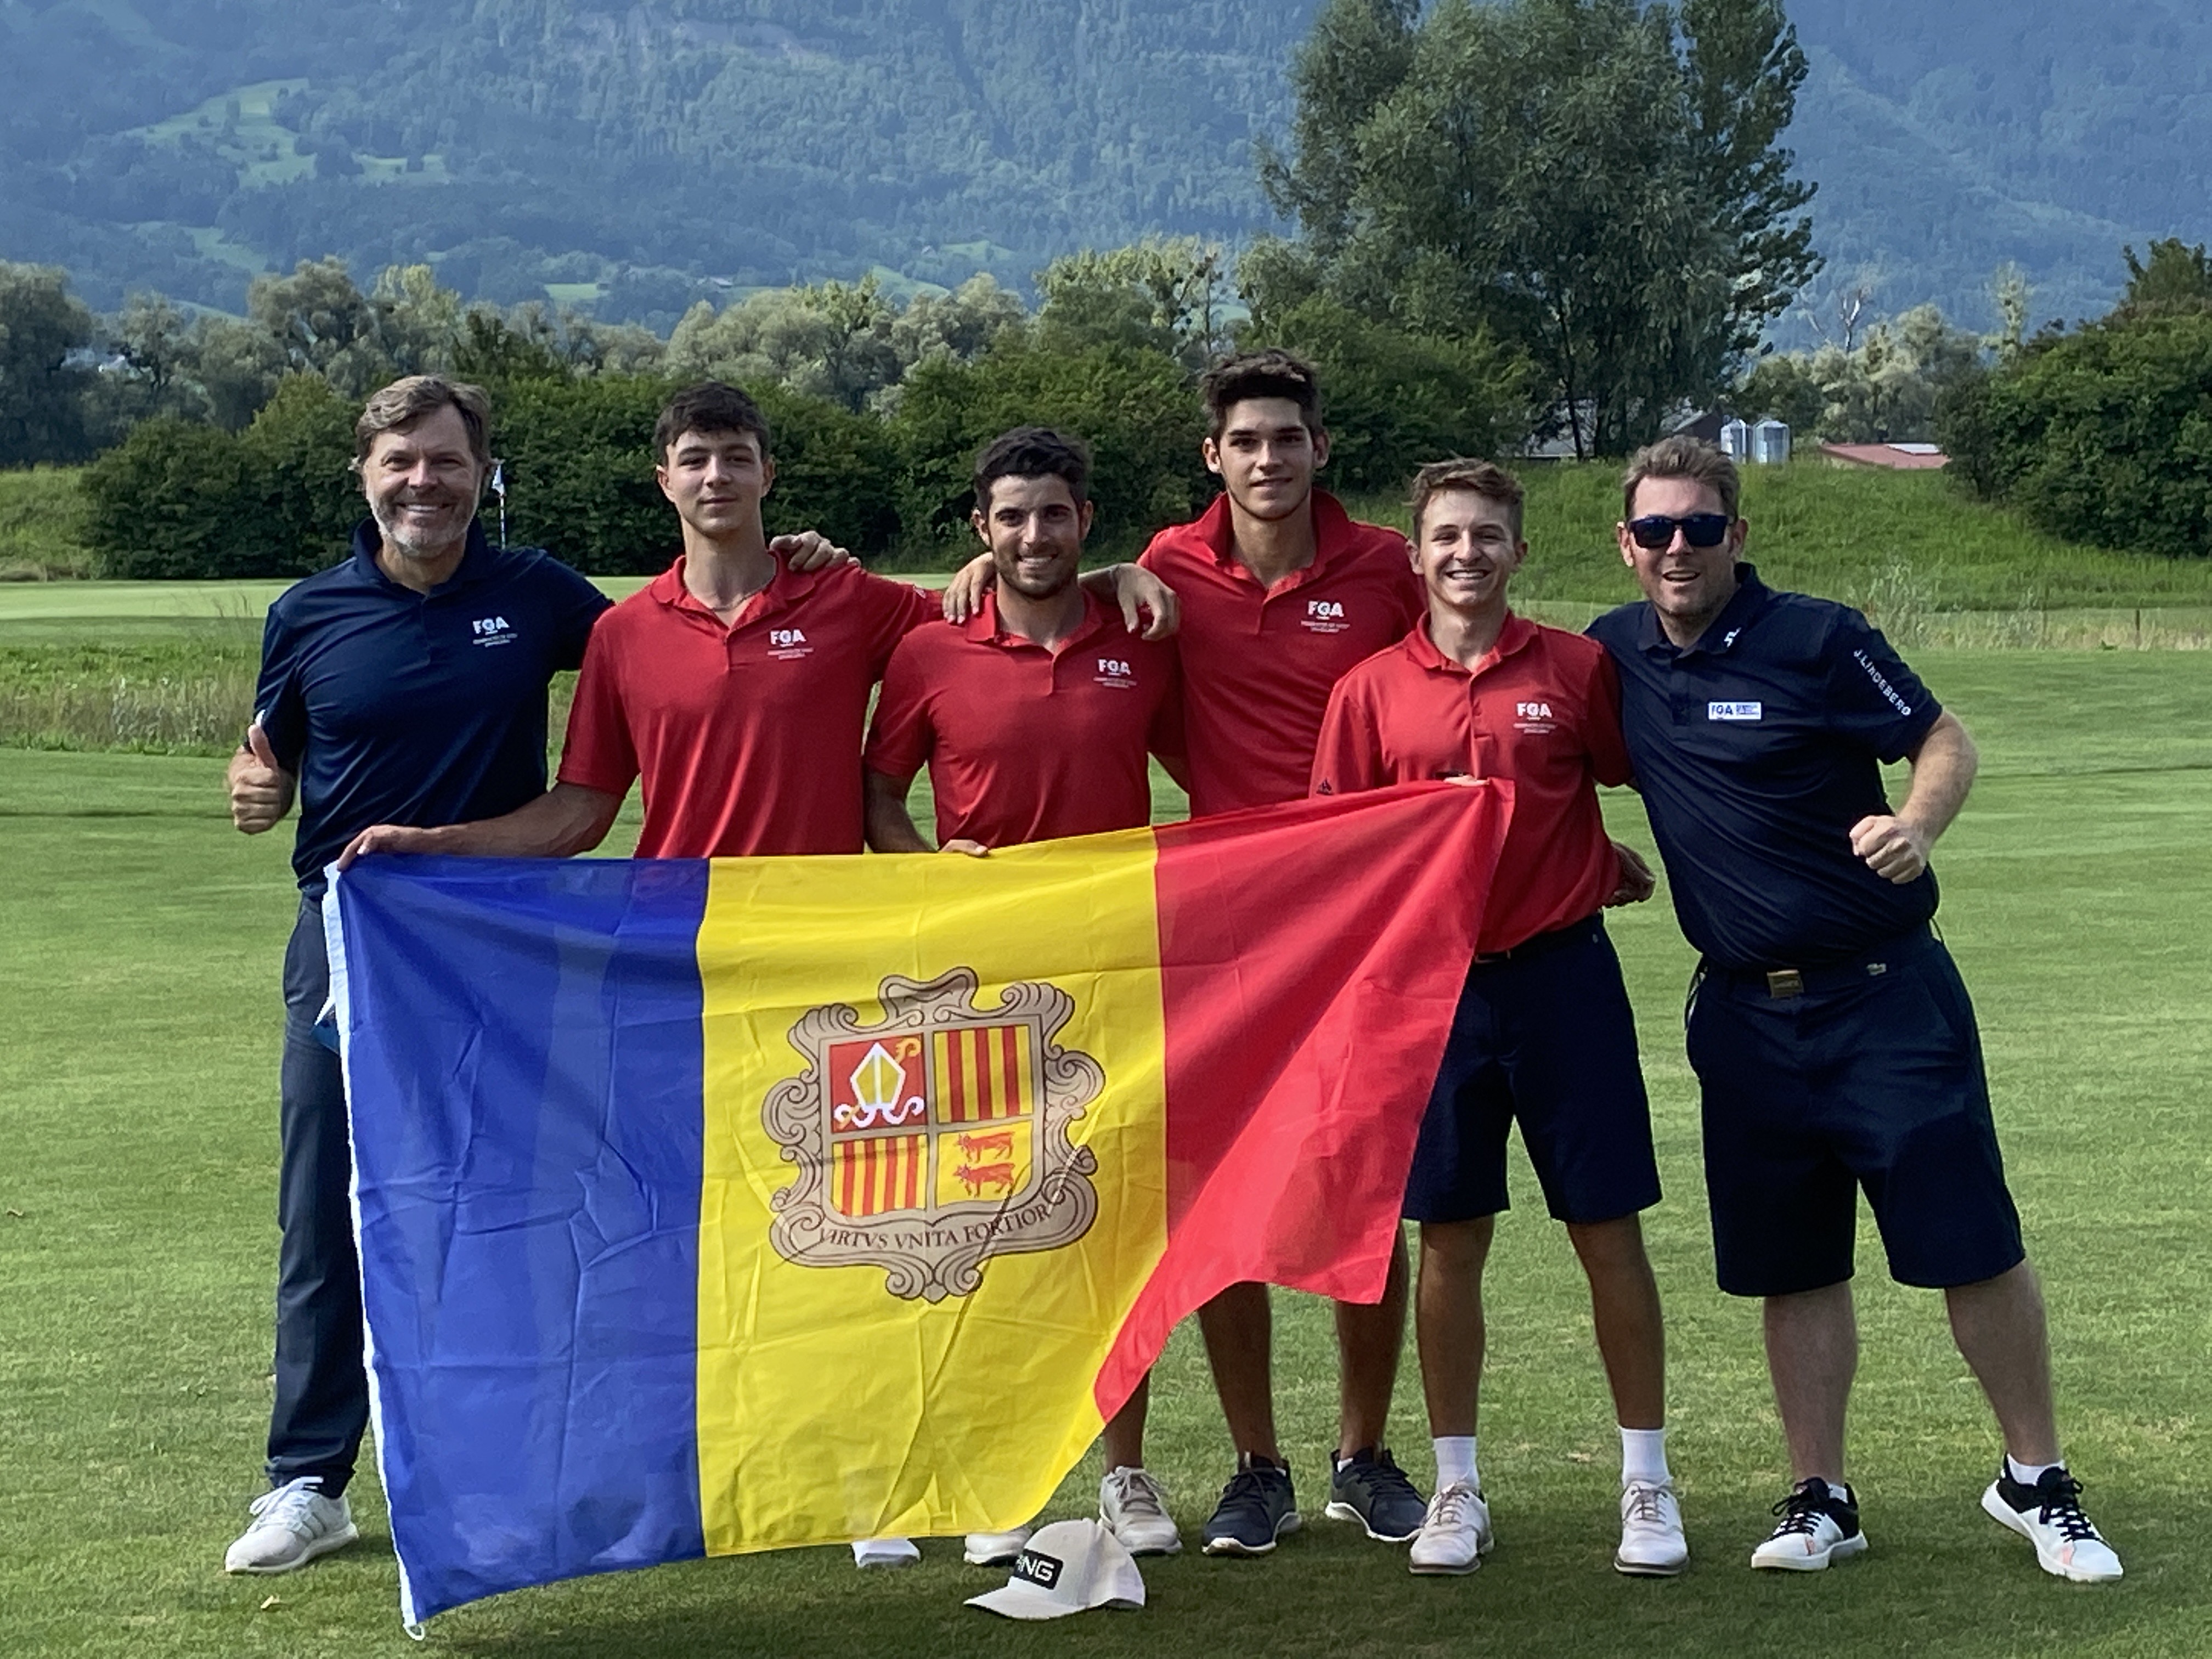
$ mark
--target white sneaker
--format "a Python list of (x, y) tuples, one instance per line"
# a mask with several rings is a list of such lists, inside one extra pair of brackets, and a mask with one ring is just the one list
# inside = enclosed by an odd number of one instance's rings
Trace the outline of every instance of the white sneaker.
[(291, 1571), (319, 1556), (355, 1541), (359, 1535), (344, 1496), (332, 1499), (321, 1495), (321, 1477), (303, 1475), (256, 1498), (249, 1507), (256, 1520), (227, 1550), (223, 1568), (229, 1573), (274, 1574)]
[(1003, 1565), (1011, 1563), (1018, 1557), (1035, 1529), (1034, 1525), (1025, 1525), (1007, 1531), (966, 1534), (964, 1540), (963, 1560), (969, 1565), (982, 1566)]
[(1620, 1498), (1621, 1538), (1613, 1563), (1618, 1571), (1631, 1576), (1674, 1576), (1684, 1571), (1690, 1556), (1676, 1498), (1670, 1483), (1634, 1482), (1626, 1484)]
[(854, 1541), (851, 1546), (855, 1567), (862, 1571), (908, 1567), (918, 1564), (921, 1559), (918, 1548), (911, 1540), (904, 1538), (884, 1538)]
[(1410, 1571), (1416, 1575), (1455, 1575), (1472, 1572), (1480, 1565), (1480, 1557), (1494, 1549), (1495, 1540), (1489, 1510), (1476, 1485), (1462, 1480), (1444, 1486), (1430, 1500), (1421, 1528), (1412, 1541), (1409, 1554)]
[(2081, 1486), (2061, 1465), (2046, 1471), (2037, 1486), (2028, 1486), (2012, 1480), (2008, 1468), (1983, 1493), (1982, 1506), (1990, 1516), (2033, 1543), (2039, 1565), (2047, 1572), (2080, 1583), (2111, 1582), (2123, 1577), (2124, 1570), (2115, 1553), (2086, 1516), (2078, 1500)]
[(1869, 1544), (1860, 1525), (1855, 1494), (1849, 1486), (1832, 1488), (1820, 1477), (1810, 1477), (1798, 1484), (1772, 1510), (1782, 1518), (1770, 1536), (1753, 1550), (1750, 1565), (1754, 1568), (1804, 1571), (1825, 1570), (1832, 1561), (1863, 1553)]
[(1132, 1555), (1173, 1555), (1182, 1548), (1177, 1528), (1166, 1510), (1164, 1490), (1156, 1478), (1143, 1468), (1125, 1467), (1110, 1470), (1102, 1480), (1099, 1496), (1099, 1521)]

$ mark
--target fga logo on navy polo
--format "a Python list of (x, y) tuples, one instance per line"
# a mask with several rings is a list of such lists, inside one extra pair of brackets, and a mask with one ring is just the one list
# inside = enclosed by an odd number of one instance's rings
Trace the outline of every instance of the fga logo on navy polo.
[(495, 615), (475, 619), (471, 621), (472, 643), (478, 646), (501, 646), (514, 642), (519, 635), (505, 617)]
[(1732, 702), (1713, 701), (1708, 704), (1708, 719), (1713, 721), (1757, 722), (1763, 719), (1763, 705), (1759, 701)]

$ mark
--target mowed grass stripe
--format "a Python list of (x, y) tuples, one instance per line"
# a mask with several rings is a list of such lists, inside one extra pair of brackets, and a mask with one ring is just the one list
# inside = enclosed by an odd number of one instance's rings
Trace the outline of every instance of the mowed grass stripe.
[[(1279, 1294), (1279, 1409), (1310, 1525), (1267, 1562), (1147, 1562), (1150, 1608), (1027, 1631), (960, 1607), (988, 1579), (939, 1542), (914, 1572), (864, 1577), (836, 1550), (701, 1564), (525, 1592), (439, 1620), (431, 1639), (461, 1652), (599, 1658), (696, 1653), (928, 1654), (1443, 1653), (1753, 1655), (1806, 1644), (1844, 1653), (2193, 1655), (2212, 1650), (2212, 1583), (2197, 1560), (2198, 1527), (2212, 1525), (2203, 1389), (2212, 1200), (2203, 947), (2212, 902), (2199, 828), (2212, 812), (2212, 663), (2203, 658), (1960, 654), (1917, 665), (1984, 740), (1984, 782), (1940, 854), (1946, 930), (1978, 1000), (2009, 1169), (2052, 1304), (2067, 1444), (2130, 1568), (2116, 1589), (2087, 1591), (2046, 1578), (1974, 1505), (1996, 1453), (1985, 1409), (1946, 1337), (1938, 1297), (1888, 1285), (1870, 1230), (1861, 1243), (1863, 1358), (1852, 1439), (1873, 1553), (1825, 1577), (1751, 1575), (1741, 1565), (1786, 1474), (1759, 1352), (1757, 1310), (1711, 1288), (1693, 1100), (1678, 1023), (1691, 957), (1662, 901), (1613, 919), (1638, 1009), (1668, 1199), (1647, 1221), (1670, 1323), (1674, 1442), (1696, 1564), (1680, 1582), (1635, 1583), (1610, 1572), (1616, 1446), (1577, 1267), (1522, 1168), (1493, 1258), (1482, 1461), (1504, 1543), (1492, 1564), (1468, 1581), (1412, 1581), (1401, 1556), (1322, 1518), (1335, 1384), (1327, 1308)], [(274, 1200), (277, 961), (292, 912), (285, 837), (240, 838), (222, 817), (216, 762), (21, 752), (0, 755), (0, 858), (12, 878), (0, 939), (0, 1648), (28, 1654), (289, 1655), (414, 1651), (397, 1627), (394, 1574), (373, 1475), (354, 1488), (367, 1540), (298, 1576), (229, 1581), (216, 1568), (255, 1489), (265, 1419)], [(1224, 1473), (1224, 1440), (1197, 1343), (1186, 1329), (1163, 1363), (1151, 1449), (1190, 1543)], [(1425, 1481), (1427, 1457), (1409, 1351), (1393, 1423), (1400, 1450)], [(1096, 1490), (1096, 1458), (1062, 1490), (1053, 1513), (1084, 1514)], [(1616, 828), (1648, 847), (1635, 800), (1608, 802)]]

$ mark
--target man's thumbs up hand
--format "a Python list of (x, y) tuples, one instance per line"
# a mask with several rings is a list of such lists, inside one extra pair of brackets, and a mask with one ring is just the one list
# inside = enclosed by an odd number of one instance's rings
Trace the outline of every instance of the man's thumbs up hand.
[(230, 810), (235, 827), (248, 835), (263, 833), (281, 820), (291, 805), (295, 780), (279, 765), (265, 732), (258, 720), (248, 726), (245, 746), (233, 757), (228, 775)]

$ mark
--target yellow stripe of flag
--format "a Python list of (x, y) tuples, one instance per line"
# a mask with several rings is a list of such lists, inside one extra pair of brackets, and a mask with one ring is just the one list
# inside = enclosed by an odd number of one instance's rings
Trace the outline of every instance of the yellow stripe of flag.
[[(1139, 830), (1071, 844), (997, 850), (988, 862), (936, 855), (716, 862), (696, 946), (703, 993), (704, 1174), (699, 1231), (697, 1438), (705, 1548), (710, 1555), (839, 1537), (938, 1534), (1028, 1521), (1102, 1428), (1092, 1388), (1109, 1347), (1164, 1244), (1164, 1036), (1152, 836)], [(927, 1050), (937, 1100), (915, 1191), (928, 1207), (902, 1207), (909, 1189), (883, 1174), (869, 1196), (882, 1212), (854, 1223), (836, 1213), (825, 1089), (805, 1082), (810, 1056), (793, 1036), (810, 1019), (838, 1018), (837, 1041), (884, 1021), (888, 1009), (869, 994), (889, 977), (927, 984), (959, 968), (974, 972), (974, 1026), (1014, 1026), (1012, 1035), (935, 1031)], [(1103, 1086), (1061, 1133), (1094, 1166), (1095, 1216), (1073, 1242), (988, 1258), (971, 1292), (894, 1294), (901, 1255), (927, 1261), (976, 1230), (1012, 1239), (1048, 1205), (1030, 1178), (1053, 1154), (1033, 1083), (1046, 1054), (1039, 1040), (1103, 1067)], [(1000, 1009), (1010, 986), (1058, 986), (1072, 1005), (1057, 1033)], [(804, 1194), (807, 1125), (818, 1118), (818, 1212)], [(850, 1261), (827, 1266), (792, 1260), (794, 1242)], [(958, 1047), (966, 1109), (955, 1116), (948, 1082)], [(1016, 1421), (994, 1402), (1022, 1401)]]

